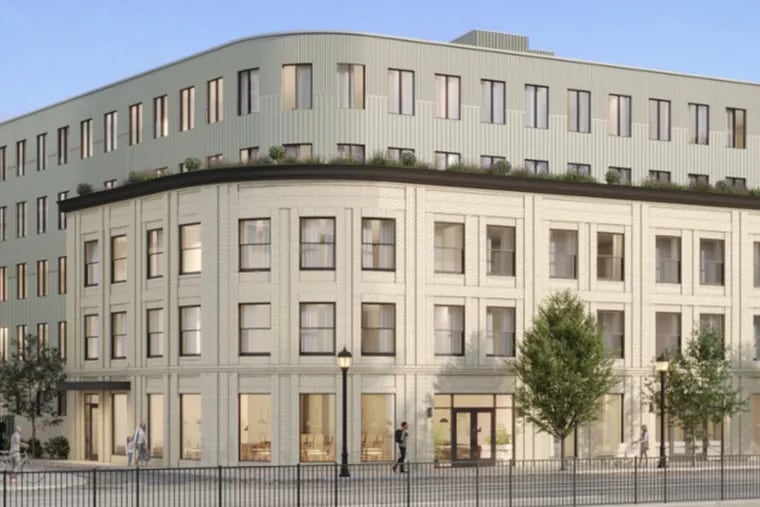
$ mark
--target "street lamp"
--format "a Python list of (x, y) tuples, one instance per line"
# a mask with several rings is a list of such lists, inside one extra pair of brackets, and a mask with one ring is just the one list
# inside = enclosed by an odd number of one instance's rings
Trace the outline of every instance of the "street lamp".
[(342, 351), (337, 354), (337, 363), (342, 372), (342, 389), (343, 393), (342, 410), (342, 447), (340, 473), (340, 477), (350, 477), (348, 466), (347, 437), (347, 374), (352, 362), (352, 354), (344, 347)]
[(655, 369), (660, 375), (660, 448), (658, 468), (662, 468), (666, 467), (665, 447), (665, 379), (669, 366), (669, 363), (664, 353), (659, 356), (655, 362)]

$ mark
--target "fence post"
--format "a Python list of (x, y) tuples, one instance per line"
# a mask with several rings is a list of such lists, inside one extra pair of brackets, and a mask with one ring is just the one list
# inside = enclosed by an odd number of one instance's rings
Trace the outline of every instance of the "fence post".
[(3, 507), (6, 507), (7, 503), (7, 471), (3, 469)]
[(139, 467), (135, 467), (135, 497), (136, 507), (139, 507), (140, 503), (140, 476), (139, 472), (140, 468)]
[(508, 507), (512, 507), (513, 497), (513, 489), (514, 485), (513, 478), (513, 469), (515, 465), (514, 460), (510, 460), (509, 465), (509, 477), (508, 482), (509, 486), (508, 503)]
[(721, 453), (720, 462), (720, 499), (723, 500), (725, 499), (724, 492), (724, 458), (723, 453)]
[(577, 489), (576, 482), (577, 466), (576, 468), (577, 461), (577, 457), (573, 455), (573, 475), (572, 480), (573, 502), (573, 506), (577, 506)]
[(339, 467), (337, 462), (335, 462), (334, 465), (334, 506), (337, 507), (338, 505), (338, 487)]
[(475, 459), (476, 477), (476, 482), (475, 480), (476, 485), (475, 506), (475, 507), (479, 507), (480, 503), (479, 504), (480, 488), (480, 482), (479, 469), (480, 471), (479, 463), (479, 459)]
[(638, 504), (638, 456), (634, 456), (634, 504)]
[(667, 465), (672, 463), (668, 463), (662, 468), (663, 472), (663, 503), (667, 503), (667, 473), (668, 467)]
[(296, 503), (297, 507), (301, 507), (301, 466), (299, 461), (296, 466)]
[(217, 467), (218, 492), (218, 504), (217, 502), (218, 507), (222, 507), (223, 505), (222, 500), (223, 502), (223, 498), (222, 475), (222, 466), (219, 464)]
[[(408, 461), (406, 463), (406, 503), (407, 507), (411, 507), (411, 475), (412, 463)], [(403, 467), (403, 463), (402, 466)]]
[(92, 498), (93, 506), (91, 507), (97, 507), (97, 469), (93, 467), (92, 472)]

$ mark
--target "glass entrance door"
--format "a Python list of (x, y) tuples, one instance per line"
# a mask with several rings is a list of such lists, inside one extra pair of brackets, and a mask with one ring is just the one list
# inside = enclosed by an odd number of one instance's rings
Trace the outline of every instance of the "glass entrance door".
[(495, 455), (495, 438), (494, 425), (495, 410), (486, 408), (454, 408), (454, 413), (452, 433), (452, 450), (451, 454), (454, 462), (458, 462), (462, 464), (478, 462), (493, 462)]
[(98, 451), (100, 447), (100, 425), (101, 423), (99, 411), (99, 396), (96, 394), (85, 395), (84, 416), (84, 420), (85, 426), (84, 430), (85, 436), (85, 445), (84, 454), (86, 460), (98, 461), (99, 456)]

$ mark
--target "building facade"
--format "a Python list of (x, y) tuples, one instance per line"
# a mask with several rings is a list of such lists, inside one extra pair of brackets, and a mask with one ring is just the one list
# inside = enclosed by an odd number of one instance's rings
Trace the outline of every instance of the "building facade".
[[(7, 356), (17, 339), (31, 333), (60, 348), (76, 371), (80, 345), (105, 329), (101, 312), (84, 331), (70, 316), (75, 309), (68, 302), (76, 285), (66, 244), (67, 217), (54, 204), (75, 195), (81, 182), (100, 190), (119, 186), (131, 172), (181, 173), (185, 159), (193, 156), (208, 164), (247, 162), (265, 155), (271, 146), (283, 146), (288, 157), (300, 159), (368, 158), (377, 153), (396, 159), (407, 153), (442, 170), (464, 162), (487, 167), (505, 161), (535, 173), (578, 173), (602, 179), (611, 170), (623, 181), (639, 182), (648, 179), (698, 185), (759, 186), (760, 133), (748, 117), (755, 113), (757, 84), (571, 60), (529, 49), (525, 37), (473, 31), (449, 44), (364, 34), (318, 32), (265, 35), (236, 41), (0, 124), (0, 355)], [(82, 439), (74, 442), (75, 454), (95, 459), (110, 455), (101, 448), (95, 453), (79, 419), (67, 417), (66, 430)], [(571, 234), (558, 235), (555, 245), (587, 247)], [(91, 393), (86, 410), (104, 414), (105, 402)], [(472, 309), (462, 316), (455, 310), (439, 309), (440, 318), (470, 319)], [(138, 407), (133, 417), (145, 415), (142, 404), (117, 398), (118, 407)], [(128, 321), (136, 315), (114, 316), (116, 325), (134, 332)], [(525, 310), (514, 310), (514, 327), (519, 340), (520, 312), (535, 308), (533, 299)], [(609, 251), (629, 247), (628, 243), (610, 236)], [(86, 384), (71, 385), (76, 400), (88, 393)], [(207, 450), (204, 455), (229, 463), (233, 458)], [(118, 251), (135, 247), (119, 239), (113, 246)], [(497, 320), (510, 323), (511, 313), (499, 311)], [(369, 310), (378, 319), (388, 311), (380, 307)], [(277, 462), (293, 460), (293, 451), (286, 451)], [(113, 245), (99, 244), (98, 256)], [(506, 411), (512, 401), (495, 402)], [(199, 314), (193, 310), (184, 311), (188, 319)], [(620, 317), (605, 315), (620, 327)], [(569, 270), (565, 260), (554, 269)], [(456, 225), (446, 234), (459, 235)], [(165, 410), (175, 410), (166, 400)]]

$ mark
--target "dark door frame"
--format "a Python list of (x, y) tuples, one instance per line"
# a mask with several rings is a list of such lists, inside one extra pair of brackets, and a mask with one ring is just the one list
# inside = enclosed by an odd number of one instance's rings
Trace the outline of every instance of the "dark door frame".
[(100, 415), (92, 413), (99, 410), (99, 399), (97, 403), (85, 401), (85, 412), (84, 417), (85, 429), (84, 427), (85, 436), (84, 440), (85, 446), (85, 460), (92, 461), (97, 461), (99, 458), (98, 449), (94, 448), (93, 436), (94, 430), (93, 432), (94, 425), (98, 423), (94, 421), (94, 417)]
[[(464, 466), (478, 464), (494, 464), (496, 451), (495, 442), (495, 415), (496, 409), (493, 407), (478, 407), (474, 408), (456, 407), (452, 407), (451, 442), (451, 463)], [(457, 448), (460, 444), (457, 440), (457, 415), (460, 413), (467, 413), (470, 417), (470, 438), (468, 444), (470, 448), (470, 456), (466, 459), (461, 459), (458, 457)], [(486, 459), (479, 458), (483, 452), (478, 452), (478, 436), (480, 432), (478, 425), (478, 414), (485, 413), (490, 415), (490, 423), (491, 434), (489, 439), (491, 448), (490, 458)]]

